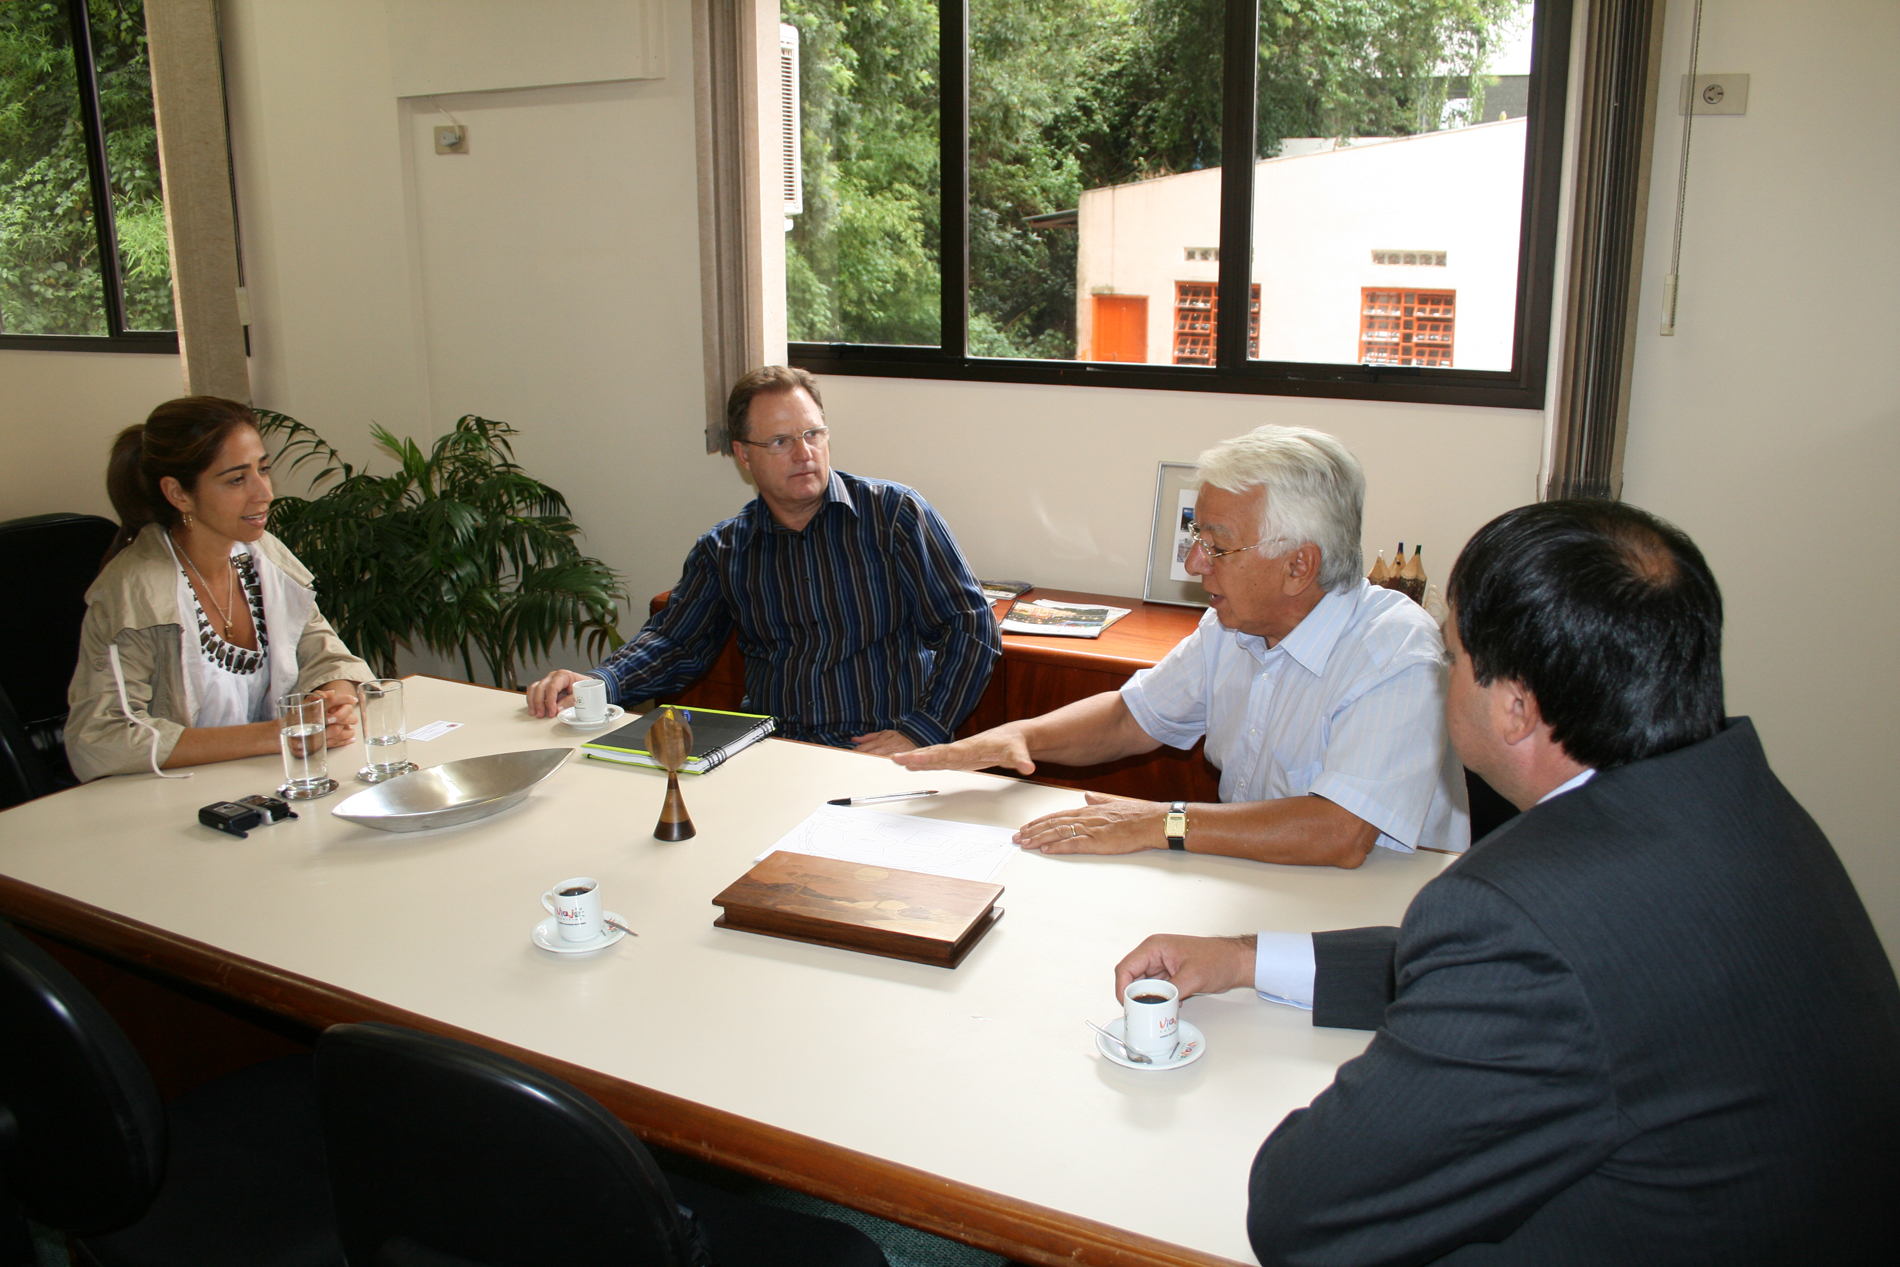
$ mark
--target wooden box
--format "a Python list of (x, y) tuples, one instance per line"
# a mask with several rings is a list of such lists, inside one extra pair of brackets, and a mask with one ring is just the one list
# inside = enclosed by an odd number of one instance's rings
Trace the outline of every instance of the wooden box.
[(834, 860), (776, 850), (712, 900), (725, 910), (714, 926), (852, 950), (953, 969), (1005, 912), (994, 905), (1003, 886)]

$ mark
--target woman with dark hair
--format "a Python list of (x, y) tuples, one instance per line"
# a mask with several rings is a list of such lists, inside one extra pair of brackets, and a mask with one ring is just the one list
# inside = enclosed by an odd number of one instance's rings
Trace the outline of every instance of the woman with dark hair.
[(108, 465), (107, 487), (122, 526), (91, 589), (65, 734), (68, 759), (81, 780), (151, 768), (188, 766), (270, 753), (278, 749), (277, 699), (294, 691), (324, 694), (330, 747), (354, 738), (355, 683), (375, 675), (347, 649), (317, 608), (309, 571), (265, 529), (272, 493), (269, 458), (249, 407), (213, 396), (168, 401), (116, 438)]

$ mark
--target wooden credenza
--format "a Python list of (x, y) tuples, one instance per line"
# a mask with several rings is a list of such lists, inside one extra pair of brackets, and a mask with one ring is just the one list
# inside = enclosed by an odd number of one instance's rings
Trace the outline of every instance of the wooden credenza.
[[(1002, 637), (1003, 653), (984, 695), (957, 733), (960, 738), (1008, 721), (1036, 716), (1090, 695), (1117, 689), (1137, 671), (1152, 666), (1197, 626), (1202, 609), (1142, 602), (1131, 598), (1036, 587), (1024, 597), (1132, 608), (1131, 612), (1096, 639), (1006, 633)], [(1089, 767), (1040, 765), (1033, 777), (1041, 782), (1155, 800), (1217, 801), (1219, 774), (1197, 745), (1190, 751), (1162, 747), (1151, 753)], [(699, 682), (663, 702), (710, 708), (738, 709), (744, 695), (744, 665), (735, 639), (730, 639), (715, 664)], [(653, 597), (649, 612), (658, 612), (671, 592)], [(994, 609), (999, 618), (1008, 605), (999, 602)]]

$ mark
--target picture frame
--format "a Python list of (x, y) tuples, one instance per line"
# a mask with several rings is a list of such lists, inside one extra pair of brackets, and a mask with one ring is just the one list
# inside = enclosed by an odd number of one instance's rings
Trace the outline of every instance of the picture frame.
[(1182, 569), (1188, 542), (1187, 525), (1193, 518), (1193, 498), (1198, 488), (1194, 463), (1161, 462), (1159, 466), (1144, 594), (1145, 601), (1204, 609), (1208, 604), (1202, 584)]

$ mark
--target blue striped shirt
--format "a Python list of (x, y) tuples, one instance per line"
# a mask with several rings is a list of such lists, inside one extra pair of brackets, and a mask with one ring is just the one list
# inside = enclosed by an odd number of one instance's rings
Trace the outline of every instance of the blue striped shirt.
[(1448, 741), (1444, 711), (1447, 682), (1442, 637), (1429, 615), (1405, 595), (1361, 582), (1327, 595), (1288, 635), (1269, 649), (1263, 638), (1224, 628), (1210, 609), (1197, 629), (1154, 668), (1137, 674), (1122, 689), (1122, 697), (1144, 732), (1165, 744), (1186, 749), (1205, 734), (1207, 758), (1222, 770), (1220, 793), (1223, 803), (1313, 794), (1335, 802), (1379, 830), (1378, 845), (1408, 852), (1420, 845), (1461, 852), (1470, 842), (1464, 771)]
[(665, 607), (596, 670), (618, 703), (681, 691), (706, 673), (735, 627), (745, 664), (746, 710), (775, 715), (781, 736), (850, 748), (853, 736), (894, 728), (921, 745), (947, 742), (986, 687), (1001, 647), (994, 616), (946, 524), (918, 492), (900, 484), (860, 478), (833, 470), (824, 505), (801, 532), (779, 526), (761, 497), (699, 538)]

